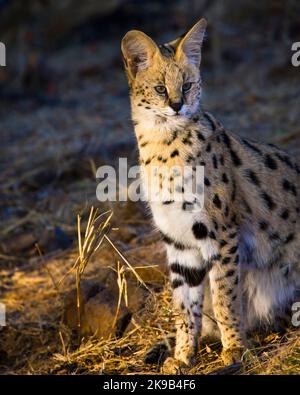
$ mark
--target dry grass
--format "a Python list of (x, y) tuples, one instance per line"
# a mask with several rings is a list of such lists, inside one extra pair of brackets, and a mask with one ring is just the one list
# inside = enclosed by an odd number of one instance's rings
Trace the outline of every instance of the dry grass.
[[(74, 251), (68, 251), (62, 259), (42, 259), (36, 269), (29, 272), (16, 271), (10, 278), (14, 285), (12, 291), (4, 293), (4, 301), (9, 312), (8, 327), (2, 331), (0, 343), (2, 352), (6, 352), (6, 361), (1, 364), (1, 371), (7, 373), (46, 374), (153, 374), (159, 372), (159, 367), (155, 365), (147, 365), (142, 361), (145, 354), (153, 344), (171, 334), (173, 330), (173, 322), (171, 294), (167, 279), (165, 279), (165, 286), (158, 292), (150, 292), (143, 308), (134, 314), (131, 324), (122, 338), (99, 339), (92, 338), (78, 340), (62, 322), (64, 304), (63, 297), (75, 283), (80, 286), (79, 280), (84, 273), (85, 278), (91, 278), (104, 267), (110, 267), (122, 257), (128, 270), (135, 270), (113, 242), (102, 244), (105, 236), (110, 240), (106, 232), (112, 213), (107, 213), (107, 217), (99, 215), (98, 211), (92, 209), (82, 239), (79, 231), (79, 255)], [(243, 374), (300, 374), (300, 347), (299, 332), (294, 330), (282, 337), (274, 334), (262, 340), (259, 347), (254, 348), (245, 356), (243, 367), (233, 372)], [(189, 373), (194, 374), (224, 374), (228, 371), (223, 368), (219, 356), (220, 344), (203, 347), (199, 352), (197, 364)], [(116, 276), (120, 292), (120, 298), (126, 298), (126, 279), (121, 265), (117, 263)], [(89, 247), (89, 241), (93, 240), (94, 252)], [(90, 235), (98, 235), (94, 238)]]

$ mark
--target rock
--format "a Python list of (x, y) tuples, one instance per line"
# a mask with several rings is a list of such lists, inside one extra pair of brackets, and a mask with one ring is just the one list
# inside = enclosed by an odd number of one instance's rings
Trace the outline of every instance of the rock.
[[(118, 306), (118, 300), (119, 294), (116, 280), (112, 275), (108, 275), (105, 282), (106, 283), (95, 280), (85, 280), (81, 282), (80, 303), (80, 332), (82, 336), (90, 336), (94, 335), (99, 338), (107, 338), (112, 335), (118, 337), (122, 336), (131, 320), (132, 314), (138, 311), (143, 306), (147, 292), (142, 288), (131, 282), (127, 283), (128, 306), (126, 308), (123, 297), (115, 325), (114, 324)], [(63, 321), (71, 330), (79, 330), (78, 321), (77, 296), (76, 288), (69, 292), (65, 299), (65, 304)]]
[(25, 231), (20, 233), (13, 235), (8, 238), (4, 240), (1, 246), (4, 252), (10, 254), (17, 254), (33, 247), (37, 240), (36, 236), (31, 232), (29, 231)]
[(82, 335), (89, 335), (94, 334), (99, 338), (108, 338), (111, 334), (120, 337), (124, 332), (131, 319), (132, 313), (122, 302), (119, 312), (115, 327), (113, 326), (117, 311), (117, 306), (118, 300), (113, 293), (108, 289), (103, 289), (103, 290), (90, 299), (88, 301), (85, 305), (82, 322)]
[[(66, 295), (65, 300), (63, 321), (68, 325), (70, 329), (74, 330), (78, 330), (78, 321), (77, 298), (77, 289), (73, 289)], [(89, 298), (95, 295), (101, 288), (101, 286), (95, 282), (87, 281), (82, 281), (80, 289), (80, 312), (81, 318), (83, 315), (84, 307)]]
[(38, 243), (41, 249), (46, 253), (48, 253), (57, 250), (64, 250), (68, 248), (72, 245), (72, 240), (68, 234), (61, 228), (57, 226), (56, 227), (48, 226), (43, 230), (38, 239)]

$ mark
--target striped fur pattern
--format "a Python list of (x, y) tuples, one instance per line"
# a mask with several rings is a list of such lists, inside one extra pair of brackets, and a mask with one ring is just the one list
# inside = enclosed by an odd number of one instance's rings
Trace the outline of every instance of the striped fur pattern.
[[(200, 72), (201, 50), (206, 24), (202, 18), (187, 34), (172, 43), (160, 48), (144, 33), (137, 31), (128, 31), (121, 44), (130, 90), (132, 114), (139, 150), (145, 190), (152, 186), (151, 171), (154, 165), (158, 169), (154, 176), (162, 191), (167, 181), (176, 198), (185, 191), (177, 183), (176, 173), (171, 171), (174, 167), (182, 169), (186, 166), (204, 166), (204, 205), (201, 206), (198, 192), (180, 202), (177, 198), (168, 200), (163, 191), (161, 201), (148, 201), (155, 225), (160, 231), (167, 250), (176, 319), (176, 344), (174, 358), (167, 358), (163, 371), (175, 373), (182, 365), (189, 366), (194, 363), (197, 350), (199, 333), (203, 335), (211, 330), (203, 315), (204, 282), (207, 282), (214, 316), (223, 347), (222, 355), (225, 365), (239, 361), (247, 344), (246, 331), (257, 326), (274, 322), (288, 310), (299, 282), (300, 235), (299, 228), (300, 168), (290, 156), (274, 146), (243, 139), (228, 131), (211, 115), (202, 111), (200, 101), (202, 86)], [(163, 171), (166, 167), (171, 170), (168, 177)]]

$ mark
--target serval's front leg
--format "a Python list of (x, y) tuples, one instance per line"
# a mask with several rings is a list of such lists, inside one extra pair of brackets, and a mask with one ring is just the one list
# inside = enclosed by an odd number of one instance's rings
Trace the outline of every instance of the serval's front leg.
[(203, 280), (208, 270), (204, 265), (200, 254), (197, 250), (189, 249), (179, 249), (169, 245), (168, 244), (167, 249), (169, 264), (171, 281), (171, 285), (173, 289), (173, 300), (176, 317), (176, 342), (174, 358), (169, 358), (164, 362), (163, 371), (166, 373), (177, 373), (183, 367), (193, 366), (198, 347), (198, 337), (201, 330), (203, 295)]
[(212, 296), (214, 314), (218, 324), (221, 334), (222, 346), (223, 344), (222, 359), (226, 365), (239, 362), (244, 351), (244, 335), (242, 325), (242, 310), (240, 278), (240, 267), (236, 232), (233, 231), (225, 235), (221, 242), (220, 259), (215, 261), (209, 274)]

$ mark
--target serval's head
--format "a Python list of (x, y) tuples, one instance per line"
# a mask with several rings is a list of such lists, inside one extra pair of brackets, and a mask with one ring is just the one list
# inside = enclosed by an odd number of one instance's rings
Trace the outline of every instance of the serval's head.
[(193, 117), (199, 110), (201, 90), (200, 64), (201, 60), (201, 49), (206, 27), (206, 19), (202, 19), (183, 36), (165, 45), (158, 47), (151, 38), (141, 31), (131, 30), (124, 36), (121, 46), (127, 75), (131, 93), (131, 102), (133, 119), (138, 122), (142, 121), (144, 125), (148, 124), (152, 129), (154, 125), (163, 127), (171, 124), (178, 125)]

